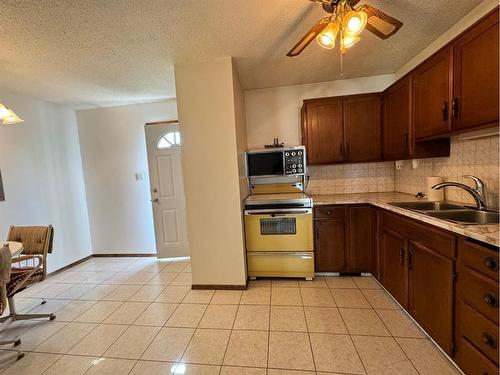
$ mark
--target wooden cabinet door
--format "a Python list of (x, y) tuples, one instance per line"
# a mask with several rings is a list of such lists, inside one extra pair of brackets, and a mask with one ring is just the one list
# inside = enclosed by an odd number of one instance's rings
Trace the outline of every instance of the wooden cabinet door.
[(344, 157), (343, 146), (344, 148), (344, 138), (342, 118), (342, 100), (335, 98), (320, 99), (322, 100), (305, 101), (303, 112), (302, 135), (303, 139), (303, 143), (306, 147), (309, 164), (325, 164), (343, 161)]
[(374, 273), (375, 242), (376, 218), (376, 211), (372, 208), (368, 206), (350, 206), (348, 213), (348, 223), (349, 243), (347, 255), (347, 267), (349, 272), (370, 272)]
[(315, 240), (315, 270), (318, 272), (344, 272), (346, 263), (345, 252), (346, 248), (345, 231), (345, 224), (344, 220), (324, 219), (315, 220), (315, 229), (316, 233)]
[(493, 13), (470, 29), (454, 43), (454, 88), (453, 111), (453, 130), (459, 130), (484, 125), (497, 125), (499, 117), (499, 17), (497, 8)]
[(386, 228), (382, 228), (379, 239), (380, 243), (379, 247), (380, 255), (381, 283), (402, 306), (406, 309), (408, 308), (408, 271), (406, 262), (408, 250), (407, 247), (407, 239), (404, 237)]
[(409, 312), (415, 319), (425, 330), (441, 347), (448, 354), (452, 355), (453, 325), (453, 311), (454, 291), (453, 287), (454, 261), (414, 241), (410, 241), (409, 258), (410, 279), (409, 286)]
[(412, 130), (412, 76), (408, 75), (385, 91), (383, 97), (383, 153), (384, 159), (391, 160), (403, 159), (409, 157), (412, 151), (412, 141), (413, 137)]
[(349, 161), (362, 161), (381, 160), (381, 94), (358, 95), (344, 98), (343, 103), (344, 126), (345, 138), (345, 158)]
[(451, 118), (452, 74), (452, 48), (449, 47), (442, 50), (418, 67), (413, 73), (413, 105), (416, 139), (419, 139), (448, 133), (451, 129)]

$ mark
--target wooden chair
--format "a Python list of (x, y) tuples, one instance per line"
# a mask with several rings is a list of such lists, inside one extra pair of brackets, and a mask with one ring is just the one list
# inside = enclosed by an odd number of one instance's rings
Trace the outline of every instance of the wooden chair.
[[(11, 277), (10, 281), (6, 286), (8, 303), (10, 312), (10, 317), (14, 320), (21, 320), (41, 318), (48, 318), (52, 321), (56, 317), (53, 313), (41, 314), (17, 314), (15, 307), (14, 296), (29, 286), (40, 282), (46, 279), (47, 273), (47, 255), (52, 252), (54, 228), (50, 225), (48, 226), (11, 226), (8, 235), (8, 241), (14, 241), (23, 243), (23, 251), (20, 256), (12, 259), (13, 266), (11, 272)], [(44, 299), (41, 304), (45, 303)]]
[[(6, 284), (10, 278), (11, 260), (10, 251), (7, 244), (0, 247), (1, 256), (0, 257), (0, 272), (2, 276), (4, 275), (8, 278), (4, 280), (3, 277), (0, 277), (0, 315), (2, 315), (5, 309), (7, 304), (6, 291)], [(4, 355), (0, 355), (0, 364), (8, 362), (14, 359), (18, 360), (24, 357), (24, 353), (17, 351), (2, 351)], [(0, 339), (0, 346), (12, 344), (17, 347), (21, 343), (21, 339), (10, 339), (4, 340)], [(7, 324), (7, 320), (13, 320), (9, 317), (5, 317), (1, 321)], [(1, 335), (1, 329), (0, 332)]]

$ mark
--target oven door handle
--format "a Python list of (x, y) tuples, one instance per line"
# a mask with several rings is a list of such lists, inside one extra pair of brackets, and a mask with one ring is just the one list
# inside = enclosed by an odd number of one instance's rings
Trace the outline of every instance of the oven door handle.
[(290, 209), (280, 210), (271, 209), (267, 210), (245, 210), (245, 215), (265, 215), (272, 216), (270, 215), (279, 216), (283, 216), (292, 214), (299, 215), (301, 214), (304, 215), (312, 214), (312, 209)]
[(248, 256), (253, 256), (251, 257), (258, 256), (256, 257), (263, 256), (286, 256), (299, 257), (302, 259), (312, 259), (313, 255), (309, 252), (284, 252), (280, 251), (278, 252), (274, 251), (272, 252), (247, 252)]

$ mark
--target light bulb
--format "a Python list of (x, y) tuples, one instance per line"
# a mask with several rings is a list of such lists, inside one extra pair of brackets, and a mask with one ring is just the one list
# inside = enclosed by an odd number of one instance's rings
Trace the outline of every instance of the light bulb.
[(10, 109), (7, 109), (7, 115), (1, 117), (2, 123), (4, 125), (10, 125), (20, 123), (24, 121), (24, 120), (18, 117), (15, 113), (15, 112)]
[(2, 118), (9, 116), (10, 114), (9, 110), (4, 106), (5, 105), (0, 104), (0, 119), (4, 119)]
[(353, 37), (356, 36), (363, 31), (366, 25), (367, 21), (367, 16), (365, 12), (359, 11), (350, 11), (343, 17), (343, 30), (345, 35)]
[(347, 36), (343, 38), (342, 43), (343, 47), (345, 48), (349, 48), (351, 47), (361, 39), (358, 37), (353, 37)]
[(339, 25), (336, 23), (330, 23), (316, 38), (319, 45), (323, 47), (323, 48), (332, 49), (335, 47), (335, 43), (336, 39), (339, 29)]

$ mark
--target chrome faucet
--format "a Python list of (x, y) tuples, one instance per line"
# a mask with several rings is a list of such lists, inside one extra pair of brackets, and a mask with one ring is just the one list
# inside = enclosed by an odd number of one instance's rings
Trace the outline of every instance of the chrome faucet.
[(474, 176), (470, 175), (465, 175), (462, 177), (472, 179), (475, 183), (475, 188), (472, 188), (465, 184), (456, 182), (444, 182), (435, 185), (431, 188), (437, 190), (446, 187), (455, 187), (460, 188), (464, 190), (470, 194), (474, 199), (478, 210), (487, 210), (487, 192), (485, 184), (478, 178)]

